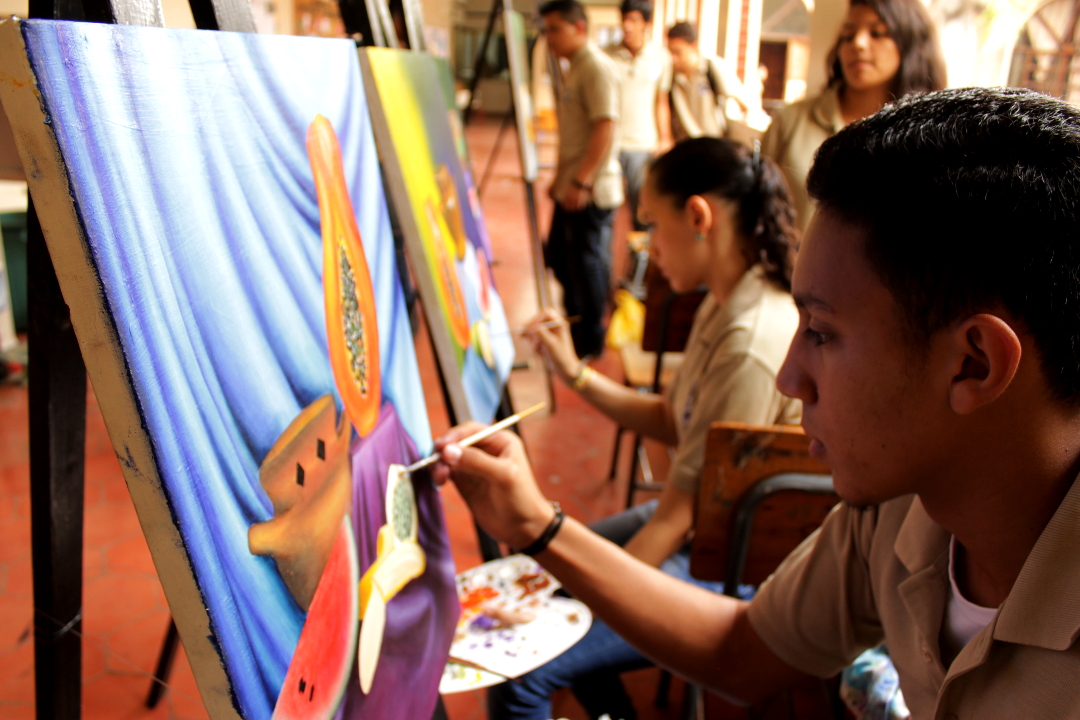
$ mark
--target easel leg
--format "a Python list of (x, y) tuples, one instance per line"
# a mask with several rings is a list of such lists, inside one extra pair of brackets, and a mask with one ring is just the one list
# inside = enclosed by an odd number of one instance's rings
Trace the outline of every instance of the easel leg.
[(506, 131), (512, 122), (513, 118), (513, 114), (508, 112), (504, 117), (500, 125), (493, 147), (492, 151), (487, 160), (481, 178), (477, 187), (477, 196), (482, 197), (484, 189), (492, 171), (495, 161), (500, 153), (501, 147)]
[(40, 720), (77, 720), (81, 714), (81, 671), (82, 553), (84, 494), (84, 464), (87, 380), (85, 367), (32, 201), (27, 212), (28, 233), (29, 353), (29, 409), (32, 553), (34, 602), (36, 713)]
[(471, 116), (476, 93), (486, 61), (486, 53), (494, 28), (496, 20), (500, 13), (503, 0), (493, 0), (492, 8), (489, 15), (488, 22), (473, 68), (473, 76), (470, 81), (468, 103), (462, 111), (462, 122), (463, 126), (467, 125)]
[[(551, 307), (550, 290), (548, 283), (548, 277), (540, 235), (534, 182), (525, 179), (525, 189), (533, 259), (534, 277), (537, 287), (538, 302), (541, 310)], [(550, 362), (544, 362), (550, 409), (553, 414), (557, 407), (553, 376), (554, 372)]]
[(170, 623), (161, 649), (151, 685), (145, 704), (147, 708), (155, 708), (165, 693), (167, 682), (171, 672), (179, 642), (179, 638), (174, 619), (170, 615)]

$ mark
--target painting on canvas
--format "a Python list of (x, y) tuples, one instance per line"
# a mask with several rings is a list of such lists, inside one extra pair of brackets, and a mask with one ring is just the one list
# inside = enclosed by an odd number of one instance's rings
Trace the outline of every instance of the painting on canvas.
[(456, 420), (491, 421), (498, 407), (515, 353), (501, 300), (491, 278), (491, 246), (471, 176), (462, 160), (453, 124), (457, 111), (447, 104), (439, 60), (428, 54), (372, 48), (360, 51), (377, 144), (384, 162), (392, 200), (399, 219)]
[(511, 93), (514, 106), (523, 177), (527, 182), (536, 182), (539, 168), (533, 103), (530, 90), (528, 41), (523, 14), (512, 9), (510, 0), (504, 0), (504, 29), (511, 80)]
[(398, 277), (388, 210), (355, 45), (350, 41), (13, 19), (0, 25), (0, 92), (30, 178), (30, 186), (88, 369), (205, 705), (212, 717), (410, 720), (431, 716), (459, 610), (440, 499), (426, 476), (410, 477), (399, 470), (432, 449), (410, 326)]

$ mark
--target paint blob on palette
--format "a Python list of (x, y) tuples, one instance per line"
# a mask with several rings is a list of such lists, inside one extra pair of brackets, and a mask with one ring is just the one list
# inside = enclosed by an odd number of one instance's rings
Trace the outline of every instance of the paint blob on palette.
[(507, 677), (484, 670), (456, 662), (450, 661), (446, 665), (439, 687), (440, 694), (445, 695), (480, 689), (492, 686), (507, 681)]
[(588, 608), (577, 600), (553, 596), (562, 585), (533, 559), (523, 555), (514, 555), (477, 566), (456, 576), (462, 612), (450, 652), (451, 659), (511, 678), (515, 678), (540, 666), (561, 654), (585, 635), (592, 623), (592, 615)]

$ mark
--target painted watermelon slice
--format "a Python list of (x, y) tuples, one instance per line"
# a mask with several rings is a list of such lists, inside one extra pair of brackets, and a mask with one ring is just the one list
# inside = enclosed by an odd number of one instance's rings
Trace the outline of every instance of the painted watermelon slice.
[(319, 582), (275, 707), (271, 720), (331, 720), (342, 701), (353, 664), (358, 636), (358, 598), (359, 566), (350, 516), (346, 514), (328, 562)]

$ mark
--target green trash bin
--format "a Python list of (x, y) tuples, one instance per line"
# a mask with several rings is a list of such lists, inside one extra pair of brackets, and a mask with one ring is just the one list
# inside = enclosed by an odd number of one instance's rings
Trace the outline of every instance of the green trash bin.
[(27, 328), (28, 296), (27, 285), (27, 239), (26, 212), (18, 213), (0, 213), (0, 233), (2, 237), (15, 326), (17, 332), (25, 332)]

